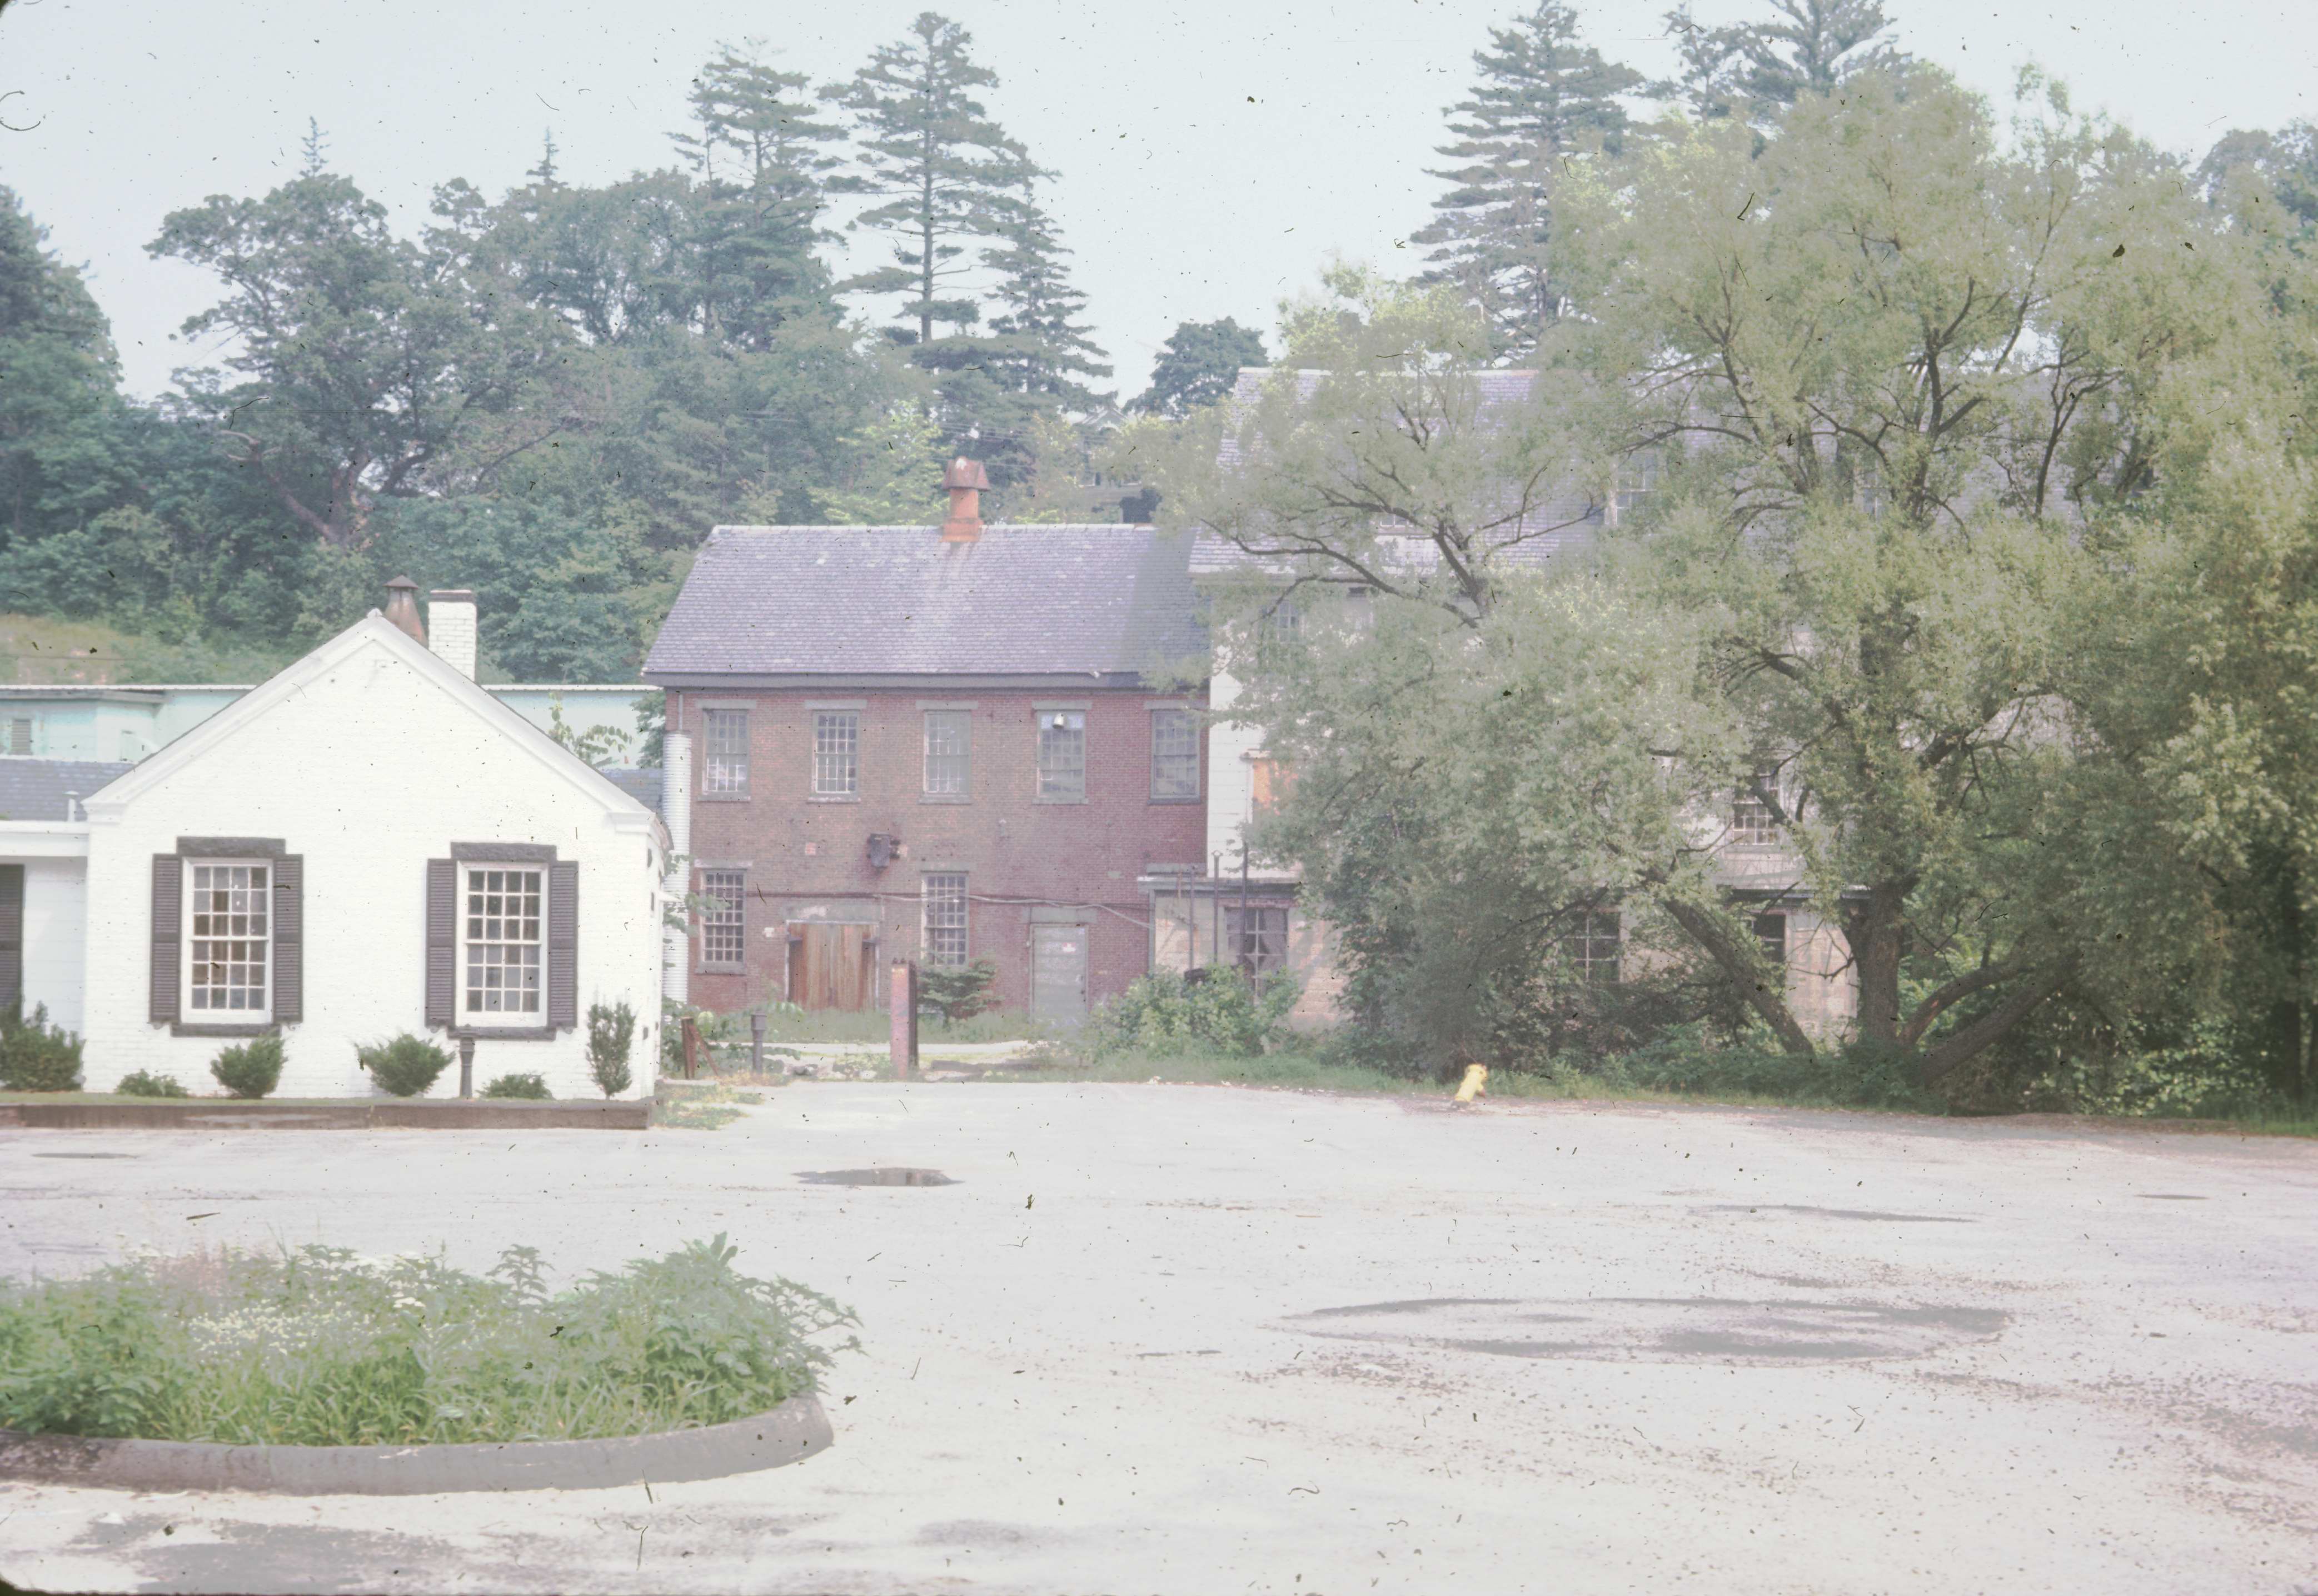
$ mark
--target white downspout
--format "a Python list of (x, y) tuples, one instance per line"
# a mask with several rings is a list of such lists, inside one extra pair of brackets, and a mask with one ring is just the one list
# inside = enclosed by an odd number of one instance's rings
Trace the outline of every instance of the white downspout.
[[(672, 908), (679, 907), (689, 892), (692, 847), (690, 835), (691, 740), (687, 733), (669, 730), (664, 734), (661, 809), (670, 844), (670, 861), (665, 892)], [(669, 928), (663, 931), (663, 994), (667, 1000), (681, 1005), (688, 1002), (689, 930)]]

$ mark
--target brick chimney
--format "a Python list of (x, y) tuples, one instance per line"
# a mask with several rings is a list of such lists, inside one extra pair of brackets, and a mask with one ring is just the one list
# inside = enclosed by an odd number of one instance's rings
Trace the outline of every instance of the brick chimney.
[(948, 489), (950, 500), (948, 515), (941, 529), (941, 541), (948, 542), (971, 542), (978, 540), (983, 527), (979, 509), (979, 492), (991, 487), (985, 470), (979, 462), (962, 456), (953, 461), (944, 472), (943, 486)]
[(472, 680), (476, 677), (478, 641), (478, 610), (475, 592), (466, 589), (440, 589), (430, 592), (427, 615), (430, 650)]
[(389, 598), (382, 617), (400, 628), (423, 646), (427, 641), (426, 632), (416, 601), (416, 583), (407, 577), (399, 577), (388, 582)]

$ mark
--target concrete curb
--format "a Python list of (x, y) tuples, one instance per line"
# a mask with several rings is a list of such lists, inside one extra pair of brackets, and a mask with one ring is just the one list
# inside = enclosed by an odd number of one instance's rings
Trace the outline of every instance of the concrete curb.
[(112, 1103), (0, 1103), (0, 1125), (58, 1129), (213, 1129), (230, 1128), (357, 1129), (401, 1128), (454, 1129), (648, 1129), (652, 1101), (646, 1099), (529, 1103), (471, 1099), (398, 1099), (337, 1104), (302, 1104), (198, 1099), (187, 1102)]
[(757, 1416), (720, 1425), (628, 1437), (561, 1441), (376, 1447), (240, 1446), (127, 1439), (98, 1439), (0, 1430), (0, 1479), (89, 1488), (156, 1492), (194, 1490), (281, 1493), (401, 1495), (551, 1489), (580, 1490), (721, 1477), (797, 1463), (831, 1447), (834, 1434), (817, 1397), (805, 1394)]

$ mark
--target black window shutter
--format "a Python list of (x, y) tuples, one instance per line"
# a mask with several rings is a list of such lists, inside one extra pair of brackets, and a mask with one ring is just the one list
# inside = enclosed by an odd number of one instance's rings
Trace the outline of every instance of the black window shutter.
[(457, 912), (457, 881), (455, 862), (448, 858), (427, 861), (425, 928), (425, 1024), (430, 1028), (450, 1028), (454, 1023), (455, 937)]
[(273, 921), (274, 963), (273, 1018), (279, 1024), (302, 1021), (303, 978), (303, 856), (285, 855), (274, 859)]
[(574, 1028), (577, 1025), (577, 861), (562, 861), (551, 865), (548, 912), (547, 969), (547, 1025), (552, 1028)]
[(0, 1016), (21, 1009), (22, 996), (22, 946), (25, 870), (22, 865), (0, 865)]
[(180, 1018), (184, 878), (182, 856), (175, 854), (156, 854), (152, 859), (151, 897), (149, 1019), (155, 1023), (175, 1023)]

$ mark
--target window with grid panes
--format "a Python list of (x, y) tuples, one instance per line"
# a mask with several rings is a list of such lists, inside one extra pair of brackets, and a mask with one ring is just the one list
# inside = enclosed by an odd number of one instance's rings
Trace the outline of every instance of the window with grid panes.
[(1086, 794), (1086, 742), (1084, 713), (1074, 711), (1042, 711), (1038, 713), (1038, 797), (1043, 801), (1066, 802), (1084, 800)]
[(1731, 815), (1730, 841), (1738, 846), (1765, 846), (1776, 843), (1778, 837), (1775, 820), (1770, 807), (1758, 794), (1761, 788), (1772, 785), (1775, 778), (1772, 773), (1759, 774), (1754, 785), (1740, 788), (1735, 794)]
[(923, 955), (929, 964), (948, 969), (965, 965), (967, 958), (968, 901), (966, 875), (962, 873), (929, 874), (921, 878)]
[(923, 793), (930, 796), (963, 797), (970, 794), (971, 713), (965, 710), (936, 710), (924, 713)]
[(545, 873), (538, 869), (468, 866), (465, 870), (463, 1009), (471, 1014), (538, 1014), (542, 1012)]
[(206, 861), (189, 865), (188, 919), (188, 1010), (202, 1012), (269, 1013), (271, 866), (261, 863)]
[(703, 874), (703, 896), (708, 901), (702, 913), (702, 960), (705, 964), (738, 968), (745, 964), (745, 879), (742, 871), (709, 870)]
[(857, 711), (821, 711), (814, 713), (813, 794), (819, 796), (849, 796), (858, 794), (859, 716)]
[(1622, 515), (1642, 507), (1658, 489), (1660, 471), (1660, 455), (1657, 448), (1644, 448), (1628, 454), (1620, 462), (1617, 474), (1616, 504)]
[(1592, 910), (1582, 914), (1571, 933), (1563, 941), (1564, 955), (1574, 970), (1587, 982), (1616, 982), (1620, 977), (1622, 928), (1619, 910)]
[(1199, 796), (1199, 724), (1193, 711), (1164, 708), (1152, 713), (1152, 798), (1159, 800), (1193, 800)]
[(704, 712), (705, 752), (701, 789), (705, 795), (743, 796), (749, 792), (750, 768), (750, 712), (738, 709), (712, 709)]

